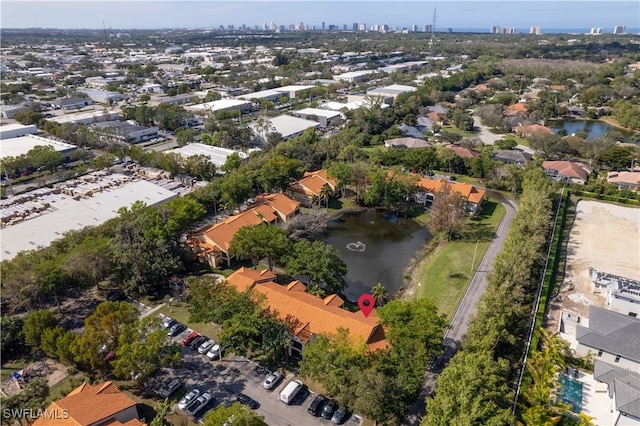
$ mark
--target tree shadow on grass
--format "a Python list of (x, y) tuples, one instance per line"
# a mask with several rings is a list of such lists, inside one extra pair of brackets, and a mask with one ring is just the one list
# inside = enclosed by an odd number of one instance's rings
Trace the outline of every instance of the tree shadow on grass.
[(487, 222), (489, 218), (493, 215), (498, 203), (491, 201), (486, 202), (480, 215), (472, 218), (467, 222), (461, 231), (459, 240), (462, 241), (472, 242), (479, 241), (490, 241), (494, 238), (495, 230)]

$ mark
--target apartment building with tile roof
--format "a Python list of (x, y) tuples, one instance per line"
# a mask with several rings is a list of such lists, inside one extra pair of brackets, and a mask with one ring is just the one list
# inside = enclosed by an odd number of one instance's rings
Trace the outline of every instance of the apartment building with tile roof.
[(117, 426), (141, 426), (145, 425), (139, 420), (135, 401), (123, 393), (112, 383), (112, 382), (108, 381), (99, 385), (91, 385), (86, 382), (61, 399), (50, 404), (45, 411), (48, 414), (33, 421), (32, 426), (100, 426), (104, 425)]
[(265, 296), (265, 303), (271, 311), (277, 314), (278, 318), (286, 322), (292, 337), (292, 341), (289, 350), (291, 355), (299, 357), (305, 344), (319, 334), (334, 334), (341, 328), (348, 329), (355, 343), (360, 342), (365, 343), (370, 352), (389, 347), (384, 330), (374, 309), (366, 318), (361, 312), (352, 312), (342, 309), (344, 301), (335, 293), (322, 299), (306, 292), (306, 287), (301, 281), (293, 281), (287, 285), (281, 285), (271, 281), (257, 280), (247, 288), (246, 283), (254, 278), (257, 271), (241, 268), (227, 278), (227, 282), (242, 292), (248, 288)]
[(300, 203), (280, 193), (275, 194), (265, 194), (258, 196), (252, 207), (245, 211), (230, 217), (218, 223), (194, 232), (187, 240), (187, 245), (193, 250), (200, 261), (214, 267), (223, 265), (230, 266), (233, 257), (229, 252), (232, 240), (238, 230), (243, 227), (263, 224), (272, 224), (285, 223), (298, 213)]
[(417, 183), (420, 192), (416, 196), (417, 201), (426, 204), (432, 203), (440, 192), (444, 190), (448, 187), (453, 192), (460, 194), (465, 200), (465, 212), (475, 214), (480, 211), (487, 190), (462, 182), (451, 182), (444, 179), (432, 179), (422, 177)]
[(542, 165), (543, 170), (553, 179), (560, 182), (575, 183), (585, 185), (588, 179), (588, 175), (591, 173), (592, 169), (587, 163), (574, 161), (564, 161), (544, 161)]
[(337, 185), (336, 181), (328, 176), (327, 170), (324, 169), (316, 171), (304, 173), (303, 178), (291, 184), (287, 190), (287, 194), (304, 205), (308, 206), (312, 204), (314, 199), (321, 196), (322, 189), (326, 184), (330, 187), (332, 191), (335, 191)]

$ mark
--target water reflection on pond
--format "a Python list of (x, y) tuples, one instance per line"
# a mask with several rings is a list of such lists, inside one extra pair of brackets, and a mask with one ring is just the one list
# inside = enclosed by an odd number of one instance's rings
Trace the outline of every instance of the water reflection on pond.
[(427, 228), (412, 220), (400, 218), (372, 210), (343, 215), (340, 219), (330, 221), (324, 241), (339, 250), (348, 268), (346, 279), (349, 284), (344, 293), (347, 299), (354, 301), (363, 293), (367, 293), (379, 282), (383, 284), (392, 296), (404, 283), (403, 273), (410, 261), (431, 237)]

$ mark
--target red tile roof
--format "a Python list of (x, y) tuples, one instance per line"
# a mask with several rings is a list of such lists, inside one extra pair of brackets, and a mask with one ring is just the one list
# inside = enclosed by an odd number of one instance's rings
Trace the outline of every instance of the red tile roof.
[[(123, 425), (119, 420), (108, 420), (113, 416), (136, 405), (135, 401), (120, 391), (112, 382), (108, 381), (100, 385), (92, 386), (86, 382), (74, 390), (65, 397), (49, 405), (47, 409), (49, 416), (39, 418), (32, 423), (33, 426), (86, 426), (98, 423), (104, 423), (108, 422), (112, 425)], [(135, 419), (126, 420), (127, 426), (137, 426), (143, 424)]]
[(480, 203), (484, 197), (486, 190), (474, 186), (467, 183), (457, 182), (450, 182), (443, 179), (438, 180), (434, 179), (422, 178), (418, 181), (418, 186), (421, 190), (435, 194), (443, 190), (446, 184), (450, 187), (452, 191), (460, 194), (464, 197), (466, 201), (476, 204)]
[(302, 179), (293, 183), (290, 187), (290, 191), (302, 193), (308, 196), (320, 196), (323, 186), (328, 185), (334, 191), (337, 184), (335, 180), (328, 177), (327, 170), (323, 169), (312, 172), (305, 172)]
[(557, 170), (559, 176), (567, 177), (572, 178), (581, 179), (585, 181), (588, 179), (588, 175), (592, 170), (590, 166), (585, 163), (580, 162), (562, 161), (544, 161), (542, 167), (546, 170)]
[(480, 154), (467, 148), (455, 144), (451, 144), (446, 146), (446, 148), (453, 150), (456, 154), (458, 156), (464, 158), (473, 158), (478, 157), (481, 155)]
[(241, 267), (227, 278), (227, 282), (233, 285), (238, 291), (243, 292), (250, 288), (257, 283), (271, 281), (277, 277), (272, 272), (267, 269), (261, 271), (259, 270), (249, 268)]

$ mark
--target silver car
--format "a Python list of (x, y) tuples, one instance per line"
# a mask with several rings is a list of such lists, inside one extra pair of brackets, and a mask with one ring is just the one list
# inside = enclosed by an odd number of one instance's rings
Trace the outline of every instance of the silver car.
[(200, 391), (196, 389), (194, 389), (188, 393), (179, 401), (178, 406), (179, 409), (184, 410), (188, 406), (197, 398), (200, 396)]
[(263, 387), (266, 389), (273, 389), (282, 378), (282, 374), (276, 371), (274, 372), (273, 372), (268, 376), (267, 377), (263, 383)]
[(198, 349), (198, 353), (201, 354), (205, 354), (215, 345), (215, 341), (211, 339), (201, 344)]

